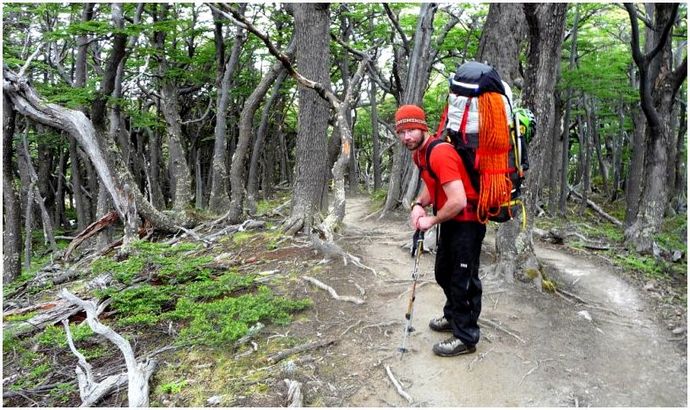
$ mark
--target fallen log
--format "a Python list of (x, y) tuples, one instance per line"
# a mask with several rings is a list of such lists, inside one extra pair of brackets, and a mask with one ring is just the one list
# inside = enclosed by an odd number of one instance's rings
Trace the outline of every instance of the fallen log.
[[(98, 313), (103, 308), (92, 301), (84, 301), (65, 289), (61, 290), (60, 297), (86, 311), (88, 325), (94, 332), (104, 337), (118, 347), (124, 358), (127, 367), (128, 393), (128, 407), (148, 407), (149, 401), (149, 380), (157, 364), (155, 360), (147, 358), (145, 362), (138, 362), (130, 344), (126, 339), (98, 320)], [(105, 386), (100, 382), (95, 382), (90, 366), (82, 355), (70, 343), (70, 347), (79, 360), (79, 364), (76, 370), (83, 405), (92, 402)], [(69, 333), (69, 327), (66, 321), (62, 323)]]
[(53, 302), (44, 303), (34, 309), (26, 310), (29, 312), (39, 310), (44, 312), (33, 317), (23, 321), (13, 322), (9, 322), (5, 321), (3, 328), (5, 335), (11, 335), (15, 337), (34, 333), (42, 330), (49, 326), (57, 324), (81, 311), (81, 308), (67, 301), (58, 300)]
[[(606, 212), (599, 206), (589, 199), (587, 199), (586, 204), (595, 211), (603, 217), (618, 226), (622, 227), (623, 223), (619, 220)], [(583, 196), (577, 192), (574, 188), (569, 186), (569, 191), (581, 201), (583, 200)]]
[(287, 407), (303, 407), (303, 396), (301, 391), (302, 383), (292, 380), (288, 379), (284, 379), (288, 389), (287, 400)]
[(72, 252), (85, 241), (117, 222), (119, 219), (119, 214), (115, 211), (111, 211), (96, 221), (91, 224), (76, 236), (68, 246), (63, 257), (64, 260), (68, 260)]

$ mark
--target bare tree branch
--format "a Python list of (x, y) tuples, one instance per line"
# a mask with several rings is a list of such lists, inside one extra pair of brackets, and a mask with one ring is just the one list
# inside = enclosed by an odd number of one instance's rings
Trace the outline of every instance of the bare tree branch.
[(398, 18), (394, 14), (387, 3), (382, 3), (387, 15), (393, 24), (396, 30), (399, 34), (401, 38), (406, 55), (410, 55), (410, 50), (409, 41), (406, 36), (399, 23)]

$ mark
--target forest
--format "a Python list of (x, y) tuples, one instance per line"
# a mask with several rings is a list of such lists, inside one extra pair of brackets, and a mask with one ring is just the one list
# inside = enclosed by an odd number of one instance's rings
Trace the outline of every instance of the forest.
[[(535, 119), (524, 188), (526, 227), (519, 218), (491, 226), (482, 261), (489, 282), (535, 306), (549, 301), (612, 312), (575, 293), (579, 279), (567, 281), (547, 261), (544, 246), (567, 248), (573, 255), (588, 255), (642, 292), (655, 317), (684, 362), (687, 327), (687, 4), (678, 3), (3, 3), (3, 405), (8, 406), (380, 406), (413, 405), (403, 390), (413, 388), (414, 366), (400, 385), (374, 347), (367, 350), (372, 366), (357, 361), (357, 349), (340, 339), (391, 336), (397, 342), (399, 321), (380, 322), (355, 309), (389, 306), (380, 288), (410, 284), (407, 272), (399, 274), (375, 259), (388, 240), (408, 243), (412, 233), (404, 220), (420, 188), (419, 171), (394, 130), (394, 112), (402, 104), (423, 106), (433, 133), (448, 101), (450, 77), (459, 65), (472, 60), (491, 64), (510, 87), (515, 105), (531, 110)], [(572, 406), (647, 405), (685, 406), (685, 398), (605, 399), (582, 387), (560, 398), (515, 397), (514, 401), (421, 401), (422, 405)], [(370, 369), (392, 394), (382, 402), (363, 394)], [(510, 344), (522, 341), (502, 322), (487, 319), (486, 325)], [(520, 383), (531, 383), (545, 359), (533, 359), (537, 367), (516, 377)], [(329, 368), (361, 368), (351, 380)], [(408, 262), (396, 242), (388, 259)], [(315, 358), (305, 355), (333, 349), (339, 353)], [(476, 364), (491, 362), (488, 347)], [(678, 374), (687, 392), (685, 368)], [(344, 323), (336, 329), (322, 324), (337, 321)], [(623, 392), (630, 386), (610, 383)]]

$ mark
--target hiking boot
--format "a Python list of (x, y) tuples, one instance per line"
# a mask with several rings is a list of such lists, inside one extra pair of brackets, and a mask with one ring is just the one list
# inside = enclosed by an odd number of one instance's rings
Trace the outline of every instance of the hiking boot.
[(452, 330), (451, 326), (449, 322), (446, 318), (442, 316), (443, 317), (437, 318), (433, 318), (429, 323), (429, 327), (433, 330), (439, 332), (451, 332)]
[(448, 339), (442, 342), (433, 345), (433, 351), (437, 356), (447, 357), (467, 354), (472, 353), (476, 351), (476, 346), (467, 346), (459, 339), (453, 336)]

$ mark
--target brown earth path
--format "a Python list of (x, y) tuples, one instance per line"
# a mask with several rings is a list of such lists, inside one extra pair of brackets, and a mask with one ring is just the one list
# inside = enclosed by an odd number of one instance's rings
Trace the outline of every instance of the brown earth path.
[[(385, 221), (364, 217), (370, 213), (370, 201), (363, 197), (350, 197), (347, 202), (343, 246), (361, 256), (364, 263), (376, 270), (379, 277), (367, 274), (366, 303), (344, 313), (364, 321), (346, 332), (335, 353), (345, 358), (344, 370), (361, 385), (342, 404), (360, 407), (410, 406), (440, 407), (487, 406), (636, 406), (687, 407), (687, 359), (685, 351), (671, 341), (672, 334), (655, 319), (652, 306), (642, 292), (618, 277), (611, 268), (595, 259), (572, 255), (537, 242), (537, 255), (561, 288), (583, 299), (587, 304), (570, 302), (553, 294), (537, 292), (532, 285), (520, 283), (507, 284), (486, 270), (481, 273), (484, 291), (482, 318), (498, 324), (513, 334), (482, 325), (482, 339), (475, 354), (451, 358), (436, 357), (431, 350), (432, 344), (446, 338), (448, 334), (434, 332), (427, 327), (428, 320), (440, 313), (445, 299), (433, 278), (433, 255), (425, 254), (421, 262), (424, 284), (418, 289), (413, 321), (416, 330), (408, 339), (409, 352), (401, 359), (396, 350), (402, 339), (402, 327), (412, 266), (408, 251), (399, 246), (410, 239), (411, 231), (403, 218)], [(412, 399), (412, 404), (400, 396), (386, 374), (387, 364)], [(482, 266), (493, 263), (493, 238), (490, 231), (484, 241)], [(362, 329), (363, 323), (382, 325)]]

